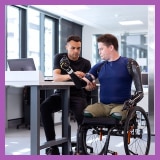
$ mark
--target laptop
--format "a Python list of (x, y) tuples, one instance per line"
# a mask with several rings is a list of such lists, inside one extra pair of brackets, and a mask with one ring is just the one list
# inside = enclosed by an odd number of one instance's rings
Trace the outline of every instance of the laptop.
[[(7, 60), (8, 62), (8, 66), (9, 64), (10, 71), (32, 71), (36, 70), (36, 69), (33, 58), (22, 58), (20, 59), (9, 59)], [(45, 76), (44, 79), (46, 81), (53, 81), (53, 76)]]
[(8, 66), (9, 64), (10, 71), (32, 71), (36, 70), (36, 69), (33, 58), (22, 58), (20, 59), (9, 59), (7, 60), (8, 62)]

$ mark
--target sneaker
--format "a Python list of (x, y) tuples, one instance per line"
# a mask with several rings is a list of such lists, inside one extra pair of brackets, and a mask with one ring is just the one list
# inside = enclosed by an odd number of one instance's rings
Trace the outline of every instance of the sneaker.
[(53, 147), (55, 148), (47, 148), (46, 151), (46, 155), (60, 155), (60, 153), (58, 147)]

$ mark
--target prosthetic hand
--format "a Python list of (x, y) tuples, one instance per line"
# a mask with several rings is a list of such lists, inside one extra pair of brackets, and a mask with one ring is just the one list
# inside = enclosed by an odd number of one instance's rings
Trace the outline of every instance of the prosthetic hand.
[(122, 110), (122, 111), (127, 110), (136, 104), (135, 103), (133, 100), (130, 99), (124, 102), (124, 106)]
[(64, 56), (60, 61), (60, 65), (62, 69), (66, 71), (70, 76), (73, 82), (74, 82), (77, 89), (80, 89), (86, 86), (87, 84), (87, 82), (82, 79), (79, 78), (74, 72), (70, 66), (70, 63), (67, 57)]
[(131, 98), (131, 99), (128, 100), (124, 102), (124, 106), (122, 110), (122, 111), (125, 110), (129, 109), (131, 107), (136, 105), (143, 97), (143, 91), (138, 91), (140, 92), (135, 92), (134, 96), (133, 94)]
[(92, 74), (88, 73), (86, 73), (85, 78), (89, 80), (91, 82), (95, 82), (95, 78)]
[(73, 72), (72, 68), (70, 67), (70, 63), (67, 57), (65, 56), (61, 58), (63, 59), (60, 60), (60, 64), (61, 68), (67, 72), (68, 74), (72, 74)]
[(95, 78), (92, 74), (88, 73), (86, 73), (85, 77), (83, 79), (87, 82), (87, 86), (84, 88), (88, 91), (91, 91), (96, 89), (96, 83)]

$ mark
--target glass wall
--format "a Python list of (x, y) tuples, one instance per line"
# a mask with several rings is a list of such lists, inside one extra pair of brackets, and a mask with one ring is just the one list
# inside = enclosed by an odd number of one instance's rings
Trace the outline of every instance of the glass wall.
[[(52, 76), (53, 72), (53, 59), (54, 55), (60, 52), (65, 52), (66, 38), (70, 35), (76, 34), (77, 35), (82, 36), (82, 26), (78, 24), (72, 22), (61, 18), (57, 16), (39, 9), (29, 6), (12, 5), (14, 6), (7, 5), (6, 8), (6, 27), (7, 25), (6, 33), (7, 37), (6, 38), (6, 70), (10, 70), (7, 67), (7, 59), (28, 58), (33, 58), (37, 70), (41, 70), (44, 76)], [(71, 26), (71, 30), (67, 29)]]
[(127, 57), (135, 59), (139, 64), (142, 72), (148, 72), (148, 59), (147, 54), (148, 56), (147, 49), (147, 33), (130, 34), (126, 33), (122, 35), (121, 36), (121, 55)]
[(6, 14), (7, 22), (7, 40), (6, 44), (7, 48), (7, 52), (6, 54), (7, 59), (26, 58), (33, 58), (37, 70), (41, 70), (44, 74), (44, 76), (52, 76), (53, 66), (53, 54), (57, 52), (55, 45), (58, 39), (58, 35), (54, 33), (58, 32), (57, 28), (54, 26), (58, 26), (58, 21), (54, 17), (50, 17), (44, 13), (35, 9), (31, 8), (16, 6), (7, 6), (7, 16)]
[(6, 44), (7, 50), (7, 57), (8, 59), (19, 58), (20, 56), (20, 47), (19, 43), (20, 39), (20, 14), (19, 9), (11, 6), (7, 6), (7, 26), (6, 24), (7, 28), (7, 46)]
[(45, 52), (44, 56), (45, 54), (44, 61), (45, 59), (44, 64), (44, 70), (45, 76), (52, 76), (53, 64), (52, 65), (53, 54), (53, 50), (54, 46), (53, 39), (54, 35), (53, 37), (53, 29), (55, 28), (55, 24), (54, 23), (51, 19), (46, 17), (45, 20), (45, 27), (44, 38), (45, 36), (44, 41), (44, 54)]
[(29, 58), (33, 58), (35, 63), (36, 69), (40, 69), (40, 55), (39, 57), (40, 49), (40, 14), (39, 12), (32, 9), (28, 9), (28, 34), (27, 39), (28, 39), (27, 56)]

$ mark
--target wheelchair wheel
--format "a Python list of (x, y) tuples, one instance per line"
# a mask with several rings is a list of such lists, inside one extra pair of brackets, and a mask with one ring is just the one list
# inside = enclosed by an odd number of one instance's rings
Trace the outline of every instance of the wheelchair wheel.
[(147, 114), (146, 113), (141, 107), (137, 106), (134, 107), (134, 108), (130, 110), (127, 118), (125, 123), (124, 130), (124, 145), (125, 151), (127, 155), (148, 155), (150, 147), (151, 135), (150, 126)]
[(92, 127), (90, 127), (83, 129), (82, 135), (83, 145), (83, 152), (87, 155), (102, 155), (104, 153), (104, 149), (107, 136), (107, 128), (100, 127), (94, 126)]

